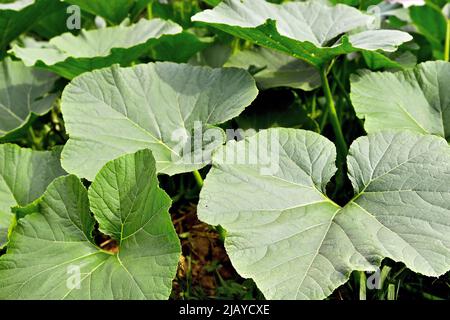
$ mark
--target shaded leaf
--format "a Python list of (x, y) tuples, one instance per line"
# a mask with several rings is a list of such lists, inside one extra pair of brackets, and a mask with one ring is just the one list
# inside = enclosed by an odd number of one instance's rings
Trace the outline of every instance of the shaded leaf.
[(51, 108), (57, 96), (56, 94), (48, 94), (53, 87), (57, 77), (51, 73), (34, 69), (24, 66), (22, 62), (18, 61), (13, 61), (9, 58), (0, 62), (0, 141), (13, 139), (21, 135), (35, 117), (47, 113)]
[(35, 200), (42, 195), (49, 184), (57, 177), (65, 174), (59, 163), (60, 150), (50, 151), (34, 151), (30, 149), (24, 149), (12, 144), (2, 144), (0, 147), (0, 248), (6, 243), (8, 230), (13, 218), (11, 208), (15, 206), (24, 206)]
[(278, 87), (288, 87), (300, 89), (307, 91), (312, 90), (320, 86), (320, 76), (317, 70), (313, 67), (304, 62), (297, 59), (273, 50), (262, 48), (252, 50), (240, 51), (232, 56), (225, 65), (225, 67), (237, 67), (249, 70), (256, 69), (256, 73), (253, 74), (258, 85), (262, 89), (266, 89)]
[(4, 55), (4, 51), (10, 42), (29, 29), (38, 21), (43, 17), (51, 13), (55, 9), (57, 4), (54, 0), (19, 0), (9, 3), (0, 3), (0, 28), (1, 32), (0, 41), (0, 57)]
[(438, 58), (443, 58), (444, 46), (447, 30), (447, 20), (440, 8), (438, 6), (428, 2), (425, 6), (413, 6), (409, 8), (410, 16), (414, 24), (418, 29), (420, 33), (424, 35), (434, 48), (434, 55)]
[[(131, 11), (135, 15), (140, 11), (144, 9), (147, 4), (151, 2), (151, 0), (84, 0), (63, 0), (66, 2), (74, 5), (78, 5), (82, 9), (92, 14), (100, 16), (104, 18), (108, 21), (113, 24), (120, 24), (124, 19), (128, 17)], [(136, 6), (140, 9), (135, 12), (134, 10)]]

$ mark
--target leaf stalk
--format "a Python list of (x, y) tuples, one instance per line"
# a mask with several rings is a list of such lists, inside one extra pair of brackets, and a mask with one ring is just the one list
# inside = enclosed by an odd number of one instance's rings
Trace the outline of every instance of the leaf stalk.
[(328, 80), (327, 73), (327, 68), (323, 67), (320, 71), (321, 80), (324, 93), (326, 100), (326, 104), (328, 112), (328, 115), (336, 137), (336, 142), (338, 153), (337, 159), (339, 164), (345, 163), (345, 159), (347, 154), (348, 149), (347, 144), (344, 137), (339, 119), (337, 113), (335, 105)]
[(195, 179), (199, 188), (202, 188), (204, 183), (204, 181), (201, 175), (198, 170), (194, 170), (193, 173)]

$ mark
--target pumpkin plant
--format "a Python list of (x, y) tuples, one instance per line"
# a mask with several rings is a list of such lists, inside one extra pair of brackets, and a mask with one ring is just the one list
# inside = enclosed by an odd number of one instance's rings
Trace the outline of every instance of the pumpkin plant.
[[(381, 1), (339, 1), (191, 0), (160, 2), (148, 0), (0, 0), (0, 299), (203, 299), (350, 299), (449, 298), (450, 244), (450, 67), (450, 32), (445, 1), (426, 1), (425, 6), (403, 6)], [(65, 30), (66, 10), (79, 8), (82, 30)], [(376, 290), (368, 291), (367, 273), (378, 280)]]

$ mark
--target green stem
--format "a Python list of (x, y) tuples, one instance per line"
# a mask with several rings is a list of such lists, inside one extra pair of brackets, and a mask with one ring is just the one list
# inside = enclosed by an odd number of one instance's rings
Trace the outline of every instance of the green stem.
[(32, 127), (29, 127), (29, 133), (30, 139), (32, 143), (32, 148), (37, 150), (41, 150), (41, 146), (40, 139), (37, 138)]
[(151, 20), (153, 17), (153, 1), (149, 1), (151, 2), (147, 5), (147, 12), (148, 20)]
[(359, 271), (359, 299), (362, 300), (366, 300), (366, 286), (367, 280), (365, 272), (361, 271)]
[(325, 67), (320, 70), (322, 85), (326, 101), (328, 111), (328, 115), (336, 137), (336, 142), (338, 153), (337, 159), (339, 164), (345, 163), (345, 159), (348, 151), (347, 144), (344, 137), (339, 119), (337, 114), (335, 105), (331, 91), (327, 76), (326, 67)]
[(327, 108), (326, 111), (325, 109), (321, 118), (319, 126), (320, 130), (320, 133), (322, 133), (326, 124), (328, 117), (329, 111)]
[(387, 300), (396, 300), (396, 293), (395, 286), (394, 284), (390, 284), (388, 285), (387, 296)]
[(447, 27), (446, 38), (445, 47), (445, 51), (444, 55), (445, 61), (450, 62), (450, 19), (447, 19)]
[(194, 170), (196, 171), (193, 171), (193, 174), (198, 186), (199, 186), (201, 189), (204, 183), (203, 179), (201, 175), (198, 170)]

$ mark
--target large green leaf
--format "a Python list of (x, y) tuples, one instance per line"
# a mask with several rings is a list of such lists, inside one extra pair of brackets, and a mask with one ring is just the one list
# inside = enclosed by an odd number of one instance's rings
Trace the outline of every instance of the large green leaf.
[(54, 10), (56, 5), (54, 0), (18, 0), (10, 3), (0, 3), (0, 28), (1, 32), (0, 39), (0, 57), (3, 55), (4, 51), (10, 42), (16, 38), (21, 34), (31, 28), (35, 22), (39, 21), (44, 16), (50, 14)]
[(53, 87), (57, 77), (53, 74), (24, 66), (22, 62), (16, 61), (7, 58), (0, 62), (0, 141), (11, 139), (21, 134), (23, 130), (34, 119), (36, 115), (41, 115), (49, 111), (57, 96), (56, 94), (47, 94)]
[[(213, 168), (206, 178), (198, 209), (200, 219), (212, 225), (221, 225), (227, 232), (226, 249), (236, 270), (243, 276), (253, 278), (268, 299), (323, 299), (346, 281), (353, 270), (374, 270), (385, 257), (402, 262), (413, 271), (430, 276), (438, 276), (450, 270), (450, 149), (443, 138), (411, 132), (381, 132), (358, 139), (350, 148), (348, 159), (349, 174), (356, 196), (344, 207), (340, 207), (326, 196), (325, 189), (336, 169), (335, 164), (336, 151), (332, 143), (316, 133), (293, 129), (269, 129), (240, 142), (231, 142), (213, 156)], [(236, 156), (248, 161), (232, 161)]]
[(13, 218), (11, 208), (18, 205), (24, 206), (35, 200), (42, 195), (49, 184), (57, 177), (65, 174), (61, 167), (59, 162), (60, 150), (56, 150), (51, 152), (34, 151), (30, 149), (23, 149), (15, 145), (9, 144), (0, 145), (0, 248), (6, 243), (7, 237), (7, 233)]
[(74, 5), (78, 5), (82, 9), (92, 14), (100, 16), (104, 18), (111, 23), (118, 24), (128, 17), (129, 13), (133, 11), (136, 6), (137, 6), (141, 9), (145, 8), (145, 5), (152, 1), (150, 0), (84, 0), (63, 0), (66, 2)]
[[(62, 110), (70, 138), (65, 147), (62, 156), (63, 167), (70, 172), (91, 180), (102, 166), (108, 161), (125, 153), (134, 152), (143, 148), (151, 148), (156, 159), (158, 172), (173, 174), (191, 171), (202, 167), (208, 163), (210, 151), (224, 142), (223, 132), (217, 128), (211, 130), (212, 136), (202, 135), (203, 127), (220, 124), (238, 115), (253, 101), (258, 92), (253, 78), (244, 70), (231, 68), (216, 69), (164, 62), (138, 65), (130, 68), (120, 68), (116, 65), (109, 68), (83, 74), (66, 87), (62, 99)], [(190, 140), (197, 134), (201, 135), (193, 144)]]
[[(225, 0), (213, 9), (204, 11), (195, 15), (192, 20), (207, 23), (221, 30), (247, 40), (254, 42), (259, 45), (281, 51), (300, 59), (304, 60), (317, 67), (321, 67), (337, 55), (358, 51), (370, 50), (395, 51), (397, 46), (413, 38), (407, 33), (395, 30), (369, 30), (360, 32), (356, 30), (366, 27), (372, 21), (373, 17), (362, 13), (354, 8), (341, 4), (331, 7), (317, 1), (301, 2), (288, 2), (281, 5), (274, 4), (261, 0)], [(339, 38), (343, 34), (352, 32), (356, 33)]]
[[(134, 154), (126, 155), (107, 164), (97, 176), (88, 193), (78, 178), (72, 175), (55, 180), (40, 199), (25, 209), (28, 213), (25, 217), (18, 220), (17, 226), (13, 229), (6, 254), (0, 258), (0, 299), (167, 299), (171, 291), (171, 283), (176, 271), (180, 253), (180, 244), (168, 213), (171, 201), (167, 194), (159, 188), (155, 170), (155, 162), (149, 150), (143, 150)], [(96, 246), (92, 236), (95, 220), (99, 223), (100, 230), (116, 239), (119, 249), (118, 253), (107, 252)], [(94, 213), (94, 219), (91, 215), (89, 209)]]
[(24, 61), (26, 66), (35, 66), (50, 70), (64, 77), (70, 79), (84, 72), (109, 66), (116, 63), (123, 65), (128, 65), (142, 55), (146, 53), (154, 46), (181, 32), (181, 27), (172, 22), (157, 19), (149, 20), (141, 19), (138, 23), (128, 26), (118, 26), (87, 31), (82, 30), (80, 35), (76, 36), (70, 33), (66, 33), (56, 37), (47, 42), (36, 43), (36, 47), (24, 47), (14, 46), (11, 52), (16, 56)]
[(365, 118), (365, 128), (368, 133), (386, 129), (407, 129), (419, 132), (438, 135), (450, 141), (450, 91), (448, 87), (450, 80), (450, 63), (439, 61), (422, 63), (412, 70), (393, 73), (386, 72), (366, 73), (351, 78), (351, 98), (357, 114), (361, 118)]
[(254, 76), (260, 89), (266, 89), (285, 86), (310, 91), (320, 86), (320, 76), (317, 70), (310, 65), (297, 59), (276, 51), (264, 48), (259, 48), (252, 50), (240, 51), (232, 56), (225, 65), (227, 67), (237, 67), (255, 71)]

